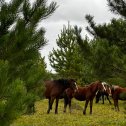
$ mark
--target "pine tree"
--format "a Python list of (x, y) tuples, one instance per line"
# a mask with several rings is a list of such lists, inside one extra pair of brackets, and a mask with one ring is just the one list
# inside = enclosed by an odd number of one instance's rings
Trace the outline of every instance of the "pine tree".
[[(126, 59), (125, 61), (126, 53), (126, 36), (125, 38), (126, 30), (126, 23), (125, 19), (126, 15), (125, 16), (126, 8), (126, 2), (123, 0), (108, 0), (108, 4), (110, 8), (111, 11), (120, 16), (120, 18), (118, 19), (113, 18), (107, 25), (107, 23), (101, 24), (100, 25), (95, 23), (93, 19), (93, 16), (89, 15), (86, 15), (86, 18), (89, 24), (89, 27), (87, 27), (87, 31), (92, 35), (94, 36), (94, 39), (105, 39), (108, 44), (110, 49), (114, 47), (115, 49), (113, 56), (112, 57), (111, 55), (112, 61), (114, 57), (114, 59), (113, 64), (110, 63), (112, 68), (113, 73), (117, 73), (114, 75), (114, 80), (116, 80), (115, 78), (120, 78), (121, 82), (125, 83), (126, 79), (125, 80), (126, 68)], [(108, 63), (108, 67), (109, 69), (109, 65)], [(111, 75), (113, 76), (112, 72)], [(105, 67), (101, 68), (104, 69), (104, 68)], [(110, 55), (109, 53), (108, 55)], [(109, 60), (111, 60), (110, 58)]]
[(77, 42), (81, 49), (83, 53), (83, 57), (86, 63), (82, 66), (87, 68), (91, 71), (90, 76), (91, 74), (94, 79), (109, 80), (118, 80), (124, 84), (125, 80), (126, 69), (126, 59), (125, 61), (126, 53), (126, 39), (125, 35), (126, 31), (125, 26), (126, 26), (125, 17), (125, 8), (126, 2), (122, 0), (108, 0), (110, 8), (112, 11), (119, 15), (119, 14), (124, 18), (117, 19), (113, 18), (109, 24), (106, 23), (98, 25), (94, 22), (93, 18), (94, 17), (90, 15), (86, 15), (86, 18), (89, 24), (89, 27), (86, 28), (88, 32), (92, 35), (93, 35), (93, 39), (90, 41), (88, 41), (84, 39), (82, 39), (81, 34), (81, 28), (77, 28), (79, 27), (75, 26), (75, 33), (77, 38)]
[(9, 65), (8, 61), (6, 61), (0, 60), (0, 125), (3, 126), (9, 126), (11, 122), (12, 124), (13, 119), (17, 118), (21, 113), (24, 109), (23, 104), (24, 106), (24, 102), (27, 92), (23, 81), (18, 78), (14, 80), (11, 80), (11, 76), (9, 72)]
[(107, 0), (108, 2), (108, 6), (109, 6), (111, 11), (116, 14), (123, 17), (124, 18), (126, 18), (126, 1), (124, 0)]
[[(115, 78), (119, 77), (124, 79), (124, 75), (126, 71), (124, 70), (125, 66), (125, 56), (118, 46), (114, 45), (110, 45), (109, 41), (108, 41), (105, 39), (98, 37), (93, 37), (95, 38), (89, 41), (82, 39), (81, 34), (81, 32), (77, 26), (75, 26), (75, 33), (77, 38), (77, 42), (79, 45), (83, 53), (83, 58), (85, 59), (85, 63), (83, 67), (85, 66), (89, 66), (86, 68), (90, 69), (91, 73), (87, 75), (93, 76), (94, 80), (99, 79), (104, 81), (108, 80), (108, 82), (112, 78), (116, 79)], [(123, 83), (126, 81), (120, 81)], [(120, 80), (119, 78), (118, 80)], [(104, 30), (103, 31), (104, 33)]]
[(59, 49), (53, 49), (52, 53), (51, 51), (49, 57), (50, 63), (51, 65), (54, 69), (60, 76), (60, 77), (67, 78), (74, 78), (79, 79), (79, 78), (82, 74), (82, 66), (81, 68), (83, 61), (84, 60), (80, 57), (82, 57), (77, 44), (76, 43), (76, 37), (74, 33), (74, 30), (70, 24), (68, 24), (68, 27), (64, 26), (63, 29), (62, 31), (61, 29), (61, 34), (59, 35), (57, 40), (56, 41), (58, 48)]
[(93, 20), (93, 17), (89, 15), (87, 15), (86, 18), (90, 26), (91, 27), (87, 27), (88, 32), (96, 38), (106, 39), (110, 42), (109, 43), (110, 46), (115, 45), (119, 47), (125, 54), (126, 52), (126, 36), (125, 38), (126, 30), (126, 21), (123, 19), (115, 19), (113, 18), (109, 24), (103, 23), (105, 24), (97, 25), (96, 24)]
[(28, 110), (30, 106), (31, 107), (30, 109), (34, 107), (34, 103), (36, 99), (36, 93), (33, 91), (36, 91), (36, 87), (43, 78), (42, 76), (46, 76), (45, 64), (43, 60), (40, 55), (39, 51), (41, 47), (45, 45), (47, 41), (46, 40), (44, 36), (45, 31), (43, 27), (37, 30), (37, 26), (39, 22), (39, 21), (43, 20), (47, 18), (55, 11), (56, 7), (56, 3), (52, 2), (49, 6), (46, 5), (46, 1), (44, 0), (37, 0), (33, 3), (32, 7), (28, 0), (12, 0), (8, 3), (7, 3), (3, 0), (1, 1), (0, 2), (0, 82), (1, 80), (0, 87), (0, 125), (4, 126), (8, 126), (15, 118), (23, 112), (24, 112), (26, 106), (28, 105)]

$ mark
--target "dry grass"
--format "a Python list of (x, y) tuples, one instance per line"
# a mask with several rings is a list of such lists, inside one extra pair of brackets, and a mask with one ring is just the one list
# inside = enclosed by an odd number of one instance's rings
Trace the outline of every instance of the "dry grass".
[(60, 100), (58, 111), (58, 114), (54, 114), (54, 108), (55, 106), (53, 104), (53, 110), (49, 113), (51, 114), (46, 114), (47, 108), (47, 100), (43, 100), (36, 103), (36, 113), (33, 115), (24, 115), (22, 116), (14, 122), (11, 126), (126, 126), (126, 120), (124, 110), (125, 112), (123, 105), (124, 107), (124, 102), (119, 101), (120, 108), (120, 112), (116, 112), (114, 109), (113, 105), (109, 105), (108, 100), (107, 102), (106, 100), (104, 105), (100, 103), (98, 104), (93, 103), (93, 113), (91, 116), (89, 113), (89, 107), (88, 105), (87, 114), (85, 115), (82, 114), (84, 103), (85, 102), (80, 102), (76, 100), (73, 100), (72, 105), (73, 108), (71, 109), (73, 110), (71, 114), (70, 114), (68, 109), (67, 112), (68, 113), (63, 113), (63, 100)]

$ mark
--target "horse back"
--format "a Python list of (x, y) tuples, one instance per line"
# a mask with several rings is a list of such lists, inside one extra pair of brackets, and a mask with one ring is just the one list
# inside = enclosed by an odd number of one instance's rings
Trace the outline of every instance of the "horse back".
[(88, 86), (86, 87), (78, 87), (78, 91), (74, 93), (74, 98), (80, 101), (85, 101), (89, 94), (87, 93), (88, 91)]
[(112, 89), (112, 95), (113, 99), (115, 99), (126, 100), (126, 88), (121, 88), (123, 87), (116, 86), (116, 87)]
[(57, 97), (58, 97), (63, 93), (64, 89), (63, 90), (63, 85), (59, 83), (60, 82), (55, 80), (51, 80), (49, 81), (45, 81), (45, 88), (46, 86), (45, 93), (45, 97), (47, 98), (54, 97), (52, 96)]

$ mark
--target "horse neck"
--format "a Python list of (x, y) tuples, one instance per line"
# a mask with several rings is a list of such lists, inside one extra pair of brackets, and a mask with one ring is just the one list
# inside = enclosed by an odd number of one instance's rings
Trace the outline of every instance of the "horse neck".
[(110, 96), (111, 94), (111, 87), (108, 85), (106, 85), (106, 91)]
[(96, 93), (98, 90), (98, 84), (92, 83), (94, 84), (89, 85), (91, 86), (89, 87), (92, 93)]
[(62, 79), (60, 79), (58, 80), (60, 85), (62, 86), (63, 90), (64, 90), (70, 87), (70, 85), (68, 81), (69, 80)]

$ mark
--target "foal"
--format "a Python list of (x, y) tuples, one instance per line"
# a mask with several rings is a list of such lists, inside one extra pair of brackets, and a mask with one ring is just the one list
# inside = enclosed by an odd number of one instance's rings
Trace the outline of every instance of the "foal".
[(88, 105), (88, 104), (90, 100), (90, 114), (92, 114), (92, 110), (93, 100), (95, 96), (97, 91), (100, 90), (104, 90), (103, 87), (102, 83), (99, 81), (95, 81), (97, 82), (94, 82), (89, 85), (85, 87), (78, 87), (78, 90), (75, 92), (69, 88), (65, 90), (65, 95), (67, 96), (63, 98), (65, 98), (64, 101), (64, 112), (66, 112), (66, 108), (69, 103), (70, 112), (71, 110), (71, 100), (73, 97), (78, 100), (81, 101), (85, 101), (86, 99), (85, 106), (83, 112), (84, 116), (86, 113), (86, 109)]
[(126, 100), (126, 88), (123, 88), (119, 86), (115, 85), (113, 85), (111, 90), (112, 92), (112, 97), (114, 102), (115, 110), (119, 111), (118, 99), (119, 100)]
[(48, 103), (48, 108), (47, 113), (50, 113), (50, 109), (52, 109), (52, 106), (55, 99), (56, 99), (56, 101), (55, 114), (59, 113), (58, 112), (57, 107), (58, 109), (58, 104), (59, 100), (62, 96), (63, 99), (63, 93), (65, 90), (65, 89), (69, 88), (73, 90), (76, 90), (77, 88), (76, 82), (72, 79), (61, 79), (57, 80), (53, 80), (47, 81), (45, 83), (46, 90), (45, 91), (45, 97), (49, 100)]

